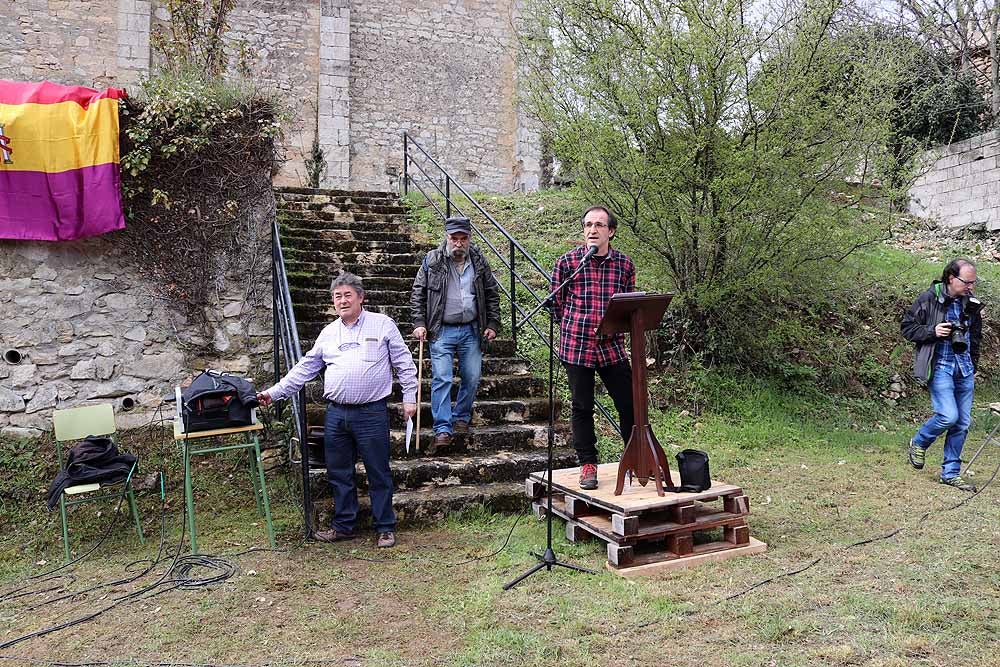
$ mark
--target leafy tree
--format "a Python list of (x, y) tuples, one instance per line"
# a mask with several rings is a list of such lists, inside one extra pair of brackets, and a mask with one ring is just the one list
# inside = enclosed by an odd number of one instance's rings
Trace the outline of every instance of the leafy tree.
[(205, 77), (218, 77), (224, 73), (228, 64), (227, 47), (236, 51), (238, 68), (242, 74), (249, 75), (249, 66), (244, 42), (227, 34), (229, 27), (229, 16), (236, 6), (236, 0), (164, 0), (163, 6), (169, 14), (168, 20), (153, 32), (153, 48), (164, 57), (163, 68), (175, 71), (193, 71), (202, 73)]
[(557, 157), (574, 168), (578, 183), (588, 197), (611, 204), (635, 238), (634, 250), (660, 269), (660, 276), (643, 275), (644, 284), (676, 290), (687, 324), (687, 345), (720, 357), (736, 358), (764, 332), (748, 326), (754, 318), (764, 330), (783, 314), (787, 298), (795, 299), (806, 282), (820, 280), (829, 267), (885, 232), (859, 220), (856, 197), (829, 195), (845, 190), (845, 180), (860, 181), (861, 191), (883, 175), (895, 101), (891, 93), (904, 75), (891, 43), (872, 38), (838, 39), (846, 30), (837, 0), (794, 0), (779, 9), (732, 0), (533, 0), (529, 15), (538, 29), (523, 50), (537, 66), (529, 84), (528, 102), (551, 134)]

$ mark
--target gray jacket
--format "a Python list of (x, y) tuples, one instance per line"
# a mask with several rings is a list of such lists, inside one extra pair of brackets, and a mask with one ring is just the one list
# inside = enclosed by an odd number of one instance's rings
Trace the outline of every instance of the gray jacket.
[[(440, 247), (428, 253), (414, 280), (411, 295), (411, 317), (414, 328), (425, 327), (428, 333), (428, 340), (434, 341), (440, 333), (442, 326), (448, 286), (448, 262), (452, 261), (447, 255), (444, 241)], [(470, 246), (469, 257), (476, 274), (474, 282), (480, 337), (487, 328), (500, 333), (500, 311), (498, 286), (491, 269), (481, 251), (476, 246)]]
[[(923, 292), (910, 307), (903, 317), (901, 324), (901, 334), (916, 345), (914, 356), (913, 377), (923, 385), (930, 381), (934, 366), (934, 357), (939, 339), (934, 332), (936, 325), (942, 323), (947, 312), (949, 300), (944, 293), (943, 284), (939, 281), (934, 281), (931, 287)], [(974, 369), (978, 364), (980, 349), (982, 322), (981, 315), (977, 312), (969, 318), (969, 350)], [(966, 311), (968, 297), (962, 297), (962, 312)]]

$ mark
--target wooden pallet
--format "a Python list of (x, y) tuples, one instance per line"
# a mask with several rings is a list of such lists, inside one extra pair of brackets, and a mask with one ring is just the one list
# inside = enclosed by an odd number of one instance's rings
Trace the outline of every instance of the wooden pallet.
[[(613, 496), (618, 464), (598, 465), (599, 489), (588, 491), (578, 487), (579, 468), (553, 470), (552, 513), (566, 521), (566, 535), (569, 540), (602, 539), (607, 545), (609, 569), (625, 576), (687, 566), (766, 550), (766, 544), (750, 537), (747, 519), (750, 509), (749, 500), (740, 487), (713, 480), (711, 488), (699, 493), (666, 493), (660, 497), (653, 486), (628, 485), (621, 496)], [(544, 517), (548, 509), (546, 472), (531, 473), (526, 482), (526, 490), (539, 517)], [(721, 530), (721, 540), (708, 538)], [(673, 484), (679, 483), (674, 471)]]

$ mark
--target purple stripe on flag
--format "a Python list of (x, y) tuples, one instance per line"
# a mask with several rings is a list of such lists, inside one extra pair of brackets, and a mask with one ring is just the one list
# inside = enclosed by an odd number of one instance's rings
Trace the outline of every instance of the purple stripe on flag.
[(107, 163), (58, 173), (27, 171), (0, 170), (0, 239), (62, 241), (101, 234), (124, 228), (125, 224), (120, 191), (120, 169), (118, 163)]

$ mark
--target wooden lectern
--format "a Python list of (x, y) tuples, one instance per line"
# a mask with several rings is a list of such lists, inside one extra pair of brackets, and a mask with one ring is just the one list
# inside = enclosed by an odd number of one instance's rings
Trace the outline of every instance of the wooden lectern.
[(619, 465), (615, 495), (622, 495), (626, 471), (631, 482), (633, 474), (642, 486), (646, 485), (650, 478), (654, 479), (658, 495), (664, 495), (664, 484), (671, 486), (671, 478), (667, 459), (648, 422), (648, 397), (644, 332), (657, 327), (673, 295), (667, 294), (621, 293), (612, 296), (605, 314), (596, 332), (605, 335), (628, 332), (631, 338), (632, 386), (634, 425), (626, 445)]

